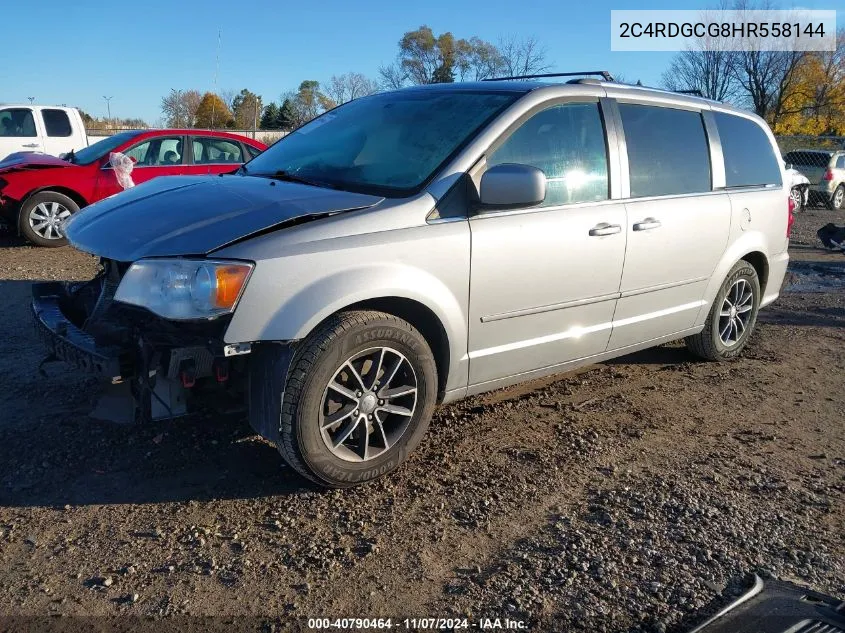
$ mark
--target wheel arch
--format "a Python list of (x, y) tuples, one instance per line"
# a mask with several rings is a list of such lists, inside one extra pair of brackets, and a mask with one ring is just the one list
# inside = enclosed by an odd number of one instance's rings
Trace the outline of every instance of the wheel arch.
[(757, 273), (760, 285), (761, 297), (765, 295), (765, 291), (767, 286), (769, 273), (769, 265), (768, 260), (764, 253), (757, 251), (752, 251), (740, 257), (738, 261), (743, 260), (752, 265)]
[(743, 259), (753, 266), (759, 278), (760, 283), (761, 297), (765, 296), (765, 292), (769, 279), (769, 257), (765, 254), (768, 250), (766, 241), (762, 233), (756, 231), (743, 234), (741, 238), (727, 248), (719, 263), (714, 270), (704, 294), (704, 303), (701, 308), (695, 323), (696, 326), (703, 326), (713, 303), (725, 279), (735, 264)]
[(386, 296), (361, 301), (350, 305), (334, 313), (353, 310), (370, 310), (388, 313), (405, 320), (418, 330), (423, 337), (428, 343), (434, 357), (438, 378), (438, 401), (442, 400), (450, 370), (450, 350), (449, 337), (443, 324), (440, 319), (429, 307), (418, 301), (404, 297), (392, 296)]

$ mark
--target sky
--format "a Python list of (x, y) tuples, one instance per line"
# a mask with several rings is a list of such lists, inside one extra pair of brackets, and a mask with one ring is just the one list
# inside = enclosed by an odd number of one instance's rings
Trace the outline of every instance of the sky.
[[(161, 119), (160, 101), (172, 89), (214, 90), (220, 91), (247, 88), (262, 96), (266, 105), (307, 78), (325, 82), (334, 74), (355, 71), (377, 79), (379, 66), (394, 61), (402, 33), (426, 24), (437, 34), (449, 30), (458, 38), (478, 37), (495, 43), (502, 36), (535, 37), (546, 49), (551, 71), (607, 70), (647, 85), (658, 85), (672, 53), (610, 51), (610, 9), (695, 9), (713, 6), (713, 1), (671, 0), (547, 0), (542, 2), (529, 0), (372, 0), (293, 2), (262, 0), (219, 2), (215, 0), (149, 0), (139, 3), (80, 0), (42, 0), (38, 3), (4, 2), (2, 18), (3, 61), (0, 65), (0, 102), (26, 102), (32, 96), (37, 104), (78, 106), (93, 116), (106, 117), (108, 95), (113, 117), (139, 117), (154, 125)], [(800, 0), (800, 7), (812, 9), (838, 9), (838, 26), (845, 21), (844, 0)], [(783, 8), (796, 6), (786, 1)], [(219, 31), (219, 70), (217, 64)]]

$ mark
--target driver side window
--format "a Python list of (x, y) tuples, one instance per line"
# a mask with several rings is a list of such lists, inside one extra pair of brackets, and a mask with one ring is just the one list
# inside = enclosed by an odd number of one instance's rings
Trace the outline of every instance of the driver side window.
[(181, 137), (166, 137), (150, 139), (136, 145), (124, 152), (128, 157), (136, 159), (136, 167), (145, 167), (152, 166), (161, 167), (182, 165), (182, 147), (183, 143)]
[(547, 196), (541, 206), (554, 206), (574, 203), (606, 200), (609, 196), (608, 163), (604, 128), (598, 103), (571, 103), (551, 107), (534, 115), (524, 123), (500, 146), (487, 157), (487, 167), (505, 163), (515, 163), (533, 166), (543, 171), (547, 178)]

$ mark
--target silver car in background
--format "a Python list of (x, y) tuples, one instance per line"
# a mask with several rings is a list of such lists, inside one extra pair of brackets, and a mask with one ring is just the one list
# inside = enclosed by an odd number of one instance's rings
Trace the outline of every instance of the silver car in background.
[(683, 338), (693, 353), (709, 361), (735, 358), (747, 344), (760, 308), (776, 300), (787, 265), (791, 204), (776, 143), (767, 125), (753, 114), (712, 101), (608, 81), (581, 79), (566, 83), (514, 80), (427, 86), (363, 97), (326, 113), (277, 143), (232, 176), (159, 179), (84, 209), (65, 228), (72, 245), (101, 257), (103, 273), (87, 284), (34, 286), (33, 311), (44, 341), (55, 355), (99, 372), (127, 393), (139, 419), (174, 416), (221, 394), (246, 401), (254, 430), (275, 443), (285, 460), (302, 475), (324, 486), (344, 487), (367, 481), (395, 469), (421, 440), (436, 405)]
[(810, 183), (809, 192), (809, 201), (822, 203), (832, 210), (839, 210), (845, 207), (845, 151), (799, 149), (787, 153), (783, 158), (786, 162), (806, 176)]

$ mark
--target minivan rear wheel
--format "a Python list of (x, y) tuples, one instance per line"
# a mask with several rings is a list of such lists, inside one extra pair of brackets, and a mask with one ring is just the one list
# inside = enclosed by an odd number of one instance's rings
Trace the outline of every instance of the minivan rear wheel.
[(747, 344), (755, 326), (761, 297), (759, 279), (756, 271), (750, 263), (743, 260), (734, 265), (715, 298), (702, 331), (685, 339), (687, 345), (691, 352), (705, 360), (714, 361), (731, 359), (739, 355)]
[(435, 405), (437, 385), (436, 364), (427, 342), (413, 326), (396, 316), (374, 311), (353, 311), (332, 316), (299, 346), (291, 363), (282, 404), (279, 449), (285, 461), (303, 476), (323, 486), (342, 488), (364, 483), (395, 470), (419, 443), (427, 428)]

